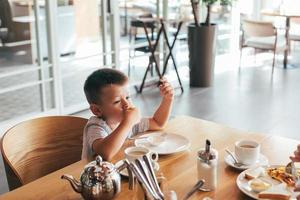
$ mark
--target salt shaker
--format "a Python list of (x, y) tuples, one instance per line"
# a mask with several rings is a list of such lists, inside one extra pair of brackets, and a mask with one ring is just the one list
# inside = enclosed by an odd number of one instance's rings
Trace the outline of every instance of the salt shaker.
[(198, 152), (197, 162), (198, 180), (202, 179), (206, 180), (205, 181), (204, 185), (200, 188), (200, 190), (211, 191), (216, 189), (217, 185), (217, 181), (218, 161), (218, 154), (217, 150), (211, 148), (211, 144), (209, 140), (206, 140), (206, 143), (205, 148), (201, 148)]

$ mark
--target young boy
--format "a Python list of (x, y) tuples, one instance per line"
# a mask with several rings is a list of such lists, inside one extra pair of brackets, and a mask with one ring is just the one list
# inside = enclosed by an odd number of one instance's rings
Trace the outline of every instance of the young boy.
[(83, 133), (83, 142), (82, 159), (94, 160), (95, 155), (101, 155), (104, 160), (111, 160), (114, 155), (119, 151), (127, 137), (132, 137), (138, 133), (150, 130), (159, 130), (163, 128), (168, 120), (172, 105), (173, 99), (173, 89), (165, 78), (161, 79), (160, 92), (162, 96), (162, 100), (157, 110), (151, 118), (140, 118), (139, 110), (132, 105), (128, 91), (128, 80), (127, 76), (118, 70), (107, 68), (103, 68), (92, 73), (87, 79), (84, 86), (84, 90), (87, 100), (90, 105), (90, 109), (95, 116), (90, 117)]

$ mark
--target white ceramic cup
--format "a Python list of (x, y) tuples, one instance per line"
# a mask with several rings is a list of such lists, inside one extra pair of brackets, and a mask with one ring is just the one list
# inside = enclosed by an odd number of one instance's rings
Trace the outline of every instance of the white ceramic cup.
[(130, 162), (134, 162), (135, 159), (139, 159), (142, 160), (142, 158), (145, 154), (152, 162), (152, 166), (153, 164), (154, 169), (158, 169), (158, 162), (157, 164), (158, 158), (158, 154), (154, 152), (151, 152), (148, 148), (142, 147), (137, 147), (133, 146), (135, 147), (129, 147), (124, 150), (126, 159), (130, 161)]
[(235, 154), (238, 161), (244, 164), (249, 165), (255, 164), (258, 160), (260, 155), (260, 144), (254, 141), (248, 140), (240, 140), (242, 141), (237, 141), (235, 144)]

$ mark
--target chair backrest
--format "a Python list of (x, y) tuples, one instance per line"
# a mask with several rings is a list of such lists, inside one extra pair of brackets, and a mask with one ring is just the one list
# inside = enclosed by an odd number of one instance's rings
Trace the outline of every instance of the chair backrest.
[(252, 37), (263, 37), (274, 36), (276, 33), (274, 26), (272, 22), (259, 21), (249, 20), (244, 20), (242, 24), (242, 26), (245, 36)]
[(71, 116), (51, 116), (47, 117), (43, 117), (22, 122), (16, 125), (7, 131), (2, 138), (1, 143), (1, 149), (9, 186), (10, 190), (14, 189), (57, 170), (73, 163), (81, 159), (82, 143), (82, 139), (84, 127), (87, 122), (87, 119)]
[[(131, 27), (130, 34), (135, 36), (136, 36), (138, 32), (138, 28), (144, 35), (145, 33), (143, 29), (144, 29), (144, 23), (142, 23), (139, 19), (142, 18), (153, 18), (153, 15), (150, 13), (145, 13), (147, 14), (139, 15), (137, 19), (132, 19), (130, 25), (131, 23)], [(146, 22), (145, 25), (147, 29), (150, 29), (151, 36), (151, 40), (153, 40), (154, 29), (156, 28), (155, 22)]]
[(1, 23), (0, 27), (7, 28), (11, 28), (10, 26), (12, 23), (12, 15), (10, 5), (8, 0), (1, 0), (0, 3), (0, 17)]
[(296, 18), (291, 18), (291, 23), (294, 23), (298, 25), (300, 24), (300, 17), (294, 17)]

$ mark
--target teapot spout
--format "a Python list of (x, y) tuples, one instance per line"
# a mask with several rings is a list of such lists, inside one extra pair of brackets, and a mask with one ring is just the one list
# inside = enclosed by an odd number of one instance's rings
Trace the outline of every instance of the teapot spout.
[(64, 175), (62, 175), (61, 178), (62, 179), (68, 180), (70, 183), (73, 189), (78, 193), (82, 193), (82, 186), (73, 176), (66, 174)]

